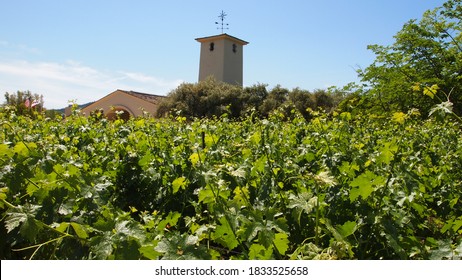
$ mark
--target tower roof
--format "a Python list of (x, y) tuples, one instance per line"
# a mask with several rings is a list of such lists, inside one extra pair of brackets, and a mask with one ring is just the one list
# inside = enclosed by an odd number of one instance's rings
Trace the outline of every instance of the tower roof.
[(250, 42), (245, 41), (233, 36), (226, 34), (228, 33), (225, 33), (221, 34), (212, 36), (197, 38), (195, 40), (202, 43), (205, 42), (222, 39), (228, 39), (242, 45), (246, 45)]

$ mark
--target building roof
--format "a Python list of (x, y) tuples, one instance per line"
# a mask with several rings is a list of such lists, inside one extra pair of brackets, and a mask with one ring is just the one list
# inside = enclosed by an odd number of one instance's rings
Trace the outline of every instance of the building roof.
[(121, 109), (126, 111), (132, 116), (136, 117), (144, 114), (145, 110), (148, 112), (152, 113), (156, 111), (159, 104), (166, 96), (148, 94), (134, 91), (130, 91), (117, 89), (113, 92), (103, 97), (96, 101), (89, 104), (81, 109), (83, 114), (90, 114), (92, 111), (102, 109), (108, 114), (112, 112), (115, 107), (117, 110)]
[(143, 93), (134, 91), (129, 91), (118, 89), (117, 90), (103, 97), (96, 101), (91, 102), (78, 106), (82, 109), (85, 109), (103, 100), (108, 98), (112, 95), (118, 92), (119, 92), (138, 98), (150, 103), (157, 105), (162, 101), (162, 99), (166, 98), (166, 96)]
[(166, 96), (156, 95), (138, 92), (132, 91), (127, 91), (118, 89), (118, 91), (120, 91), (138, 98), (142, 99), (146, 101), (154, 104), (158, 104), (162, 99), (166, 98)]
[(236, 37), (230, 35), (226, 33), (221, 34), (212, 36), (197, 38), (195, 40), (202, 43), (202, 42), (206, 42), (215, 40), (220, 39), (228, 39), (238, 43), (242, 45), (247, 45), (249, 42), (242, 40)]

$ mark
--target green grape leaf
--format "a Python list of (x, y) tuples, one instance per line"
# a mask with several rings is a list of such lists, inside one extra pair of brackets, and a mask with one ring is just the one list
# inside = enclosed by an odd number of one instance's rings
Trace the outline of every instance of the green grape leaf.
[(355, 201), (360, 195), (363, 199), (367, 199), (371, 195), (374, 190), (374, 186), (380, 186), (385, 184), (386, 180), (384, 177), (376, 175), (369, 170), (355, 178), (350, 184), (351, 188), (349, 197), (351, 202)]
[(199, 238), (196, 236), (185, 234), (180, 234), (179, 232), (175, 232), (173, 235), (163, 238), (153, 249), (162, 254), (162, 259), (167, 260), (184, 260), (207, 259), (211, 258), (206, 249), (202, 244), (198, 244)]
[(91, 237), (90, 244), (91, 257), (95, 259), (102, 260), (109, 259), (113, 252), (113, 242), (111, 238), (111, 234), (110, 232), (106, 232), (102, 235), (96, 236), (92, 238)]
[(148, 244), (140, 247), (139, 250), (140, 254), (146, 258), (150, 260), (155, 260), (159, 258), (159, 257), (163, 255), (155, 250), (156, 245), (157, 247), (158, 241), (154, 241), (152, 244)]
[(4, 144), (0, 144), (0, 155), (3, 157), (9, 157), (13, 156), (14, 152), (14, 151), (11, 150), (8, 145)]
[(462, 242), (456, 249), (452, 248), (454, 247), (451, 240), (439, 240), (437, 243), (437, 247), (432, 250), (430, 255), (430, 259), (433, 260), (461, 260), (462, 258)]
[(68, 199), (68, 200), (64, 202), (60, 205), (58, 209), (58, 213), (62, 215), (68, 215), (73, 213), (73, 209), (75, 201), (72, 199)]
[(196, 166), (200, 159), (199, 154), (197, 153), (193, 153), (189, 158), (189, 159), (193, 166)]
[(272, 250), (271, 246), (270, 248), (264, 248), (266, 247), (262, 245), (257, 243), (255, 243), (251, 245), (249, 249), (249, 259), (254, 260), (267, 260), (271, 259), (273, 250)]
[(356, 173), (356, 172), (360, 170), (360, 168), (357, 164), (353, 162), (351, 163), (345, 160), (339, 168), (339, 170), (342, 174), (346, 175), (351, 178), (355, 177)]
[(25, 142), (20, 142), (16, 144), (13, 149), (13, 152), (18, 154), (23, 157), (28, 157), (31, 151), (32, 151), (37, 148), (37, 145), (35, 143), (31, 142), (26, 144)]
[(86, 229), (83, 225), (73, 222), (70, 223), (70, 224), (79, 238), (83, 239), (87, 239), (89, 236)]
[(274, 245), (278, 251), (281, 255), (284, 255), (287, 250), (288, 250), (290, 241), (289, 242), (288, 235), (284, 233), (276, 233), (273, 241)]
[(27, 214), (26, 214), (22, 212), (10, 211), (9, 213), (8, 211), (5, 221), (5, 226), (8, 234), (10, 232), (19, 226), (24, 222), (27, 220)]
[(230, 225), (225, 217), (221, 217), (219, 220), (220, 224), (216, 228), (213, 234), (214, 240), (224, 246), (231, 250), (235, 248), (239, 243), (234, 234)]
[(301, 216), (304, 211), (306, 214), (310, 214), (316, 206), (317, 202), (317, 197), (315, 196), (310, 192), (304, 191), (306, 192), (301, 192), (296, 195), (292, 193), (289, 196), (289, 203), (287, 207), (294, 210), (295, 215), (297, 218), (298, 225), (301, 221)]
[(63, 232), (64, 233), (68, 228), (70, 224), (71, 223), (65, 222), (61, 222), (63, 223), (57, 224), (56, 225), (55, 229), (60, 232)]
[(198, 196), (199, 202), (201, 202), (207, 204), (212, 203), (215, 201), (215, 197), (213, 192), (210, 186), (206, 186), (206, 187), (200, 190)]
[(16, 228), (30, 219), (33, 219), (38, 210), (42, 207), (38, 205), (25, 204), (24, 206), (20, 205), (14, 208), (9, 209), (6, 214), (5, 221), (5, 226), (7, 230), (7, 233), (11, 232), (12, 230)]
[(158, 226), (157, 224), (157, 229), (158, 231), (162, 231), (169, 228), (170, 227), (174, 227), (177, 223), (180, 217), (181, 217), (181, 213), (174, 211), (176, 212), (169, 212), (169, 213), (166, 218), (159, 222)]
[(348, 221), (343, 224), (344, 225), (336, 226), (337, 231), (345, 238), (353, 234), (357, 229), (357, 223), (354, 221)]
[(390, 142), (385, 143), (379, 150), (380, 153), (377, 159), (377, 162), (380, 163), (385, 163), (387, 166), (394, 158), (394, 156), (398, 150), (398, 146), (394, 141), (390, 141)]
[(272, 229), (264, 228), (258, 232), (258, 242), (267, 248), (268, 248), (271, 246), (272, 246), (274, 238), (275, 238), (275, 234)]
[(178, 177), (180, 178), (176, 178), (172, 183), (172, 187), (173, 191), (174, 194), (178, 192), (180, 188), (185, 189), (188, 183), (187, 179), (184, 177)]
[(142, 167), (148, 166), (152, 161), (153, 157), (150, 152), (147, 152), (138, 162), (138, 164)]

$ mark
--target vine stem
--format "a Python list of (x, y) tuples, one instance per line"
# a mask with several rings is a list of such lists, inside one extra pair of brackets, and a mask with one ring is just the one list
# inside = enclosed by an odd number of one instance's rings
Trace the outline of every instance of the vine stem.
[[(61, 232), (52, 227), (47, 224), (46, 224), (41, 221), (34, 218), (35, 221), (42, 224), (44, 227), (48, 229), (61, 235), (59, 237), (46, 241), (42, 243), (26, 247), (17, 249), (11, 249), (11, 250), (16, 252), (23, 251), (31, 249), (36, 248), (33, 253), (29, 259), (30, 260), (32, 260), (35, 255), (42, 246), (55, 242), (57, 242), (63, 239), (63, 238), (70, 237), (74, 238), (76, 237), (65, 232)], [(18, 207), (9, 202), (4, 199), (1, 199), (2, 203), (4, 203), (7, 207), (15, 209), (19, 208)]]
[(317, 182), (316, 184), (316, 208), (315, 233), (315, 242), (316, 246), (319, 246), (319, 187)]
[[(49, 225), (44, 223), (41, 221), (34, 218), (34, 220), (40, 223), (45, 227), (48, 229), (53, 231), (63, 236), (57, 237), (59, 238), (70, 237), (75, 238), (75, 236), (68, 234), (69, 233), (59, 231)], [(12, 204), (6, 200), (4, 199), (0, 199), (2, 202), (3, 203), (10, 208), (17, 209), (18, 207)], [(34, 246), (36, 246), (35, 244)]]
[(0, 200), (10, 208), (18, 208), (16, 206), (10, 203), (4, 199), (2, 199)]
[(22, 251), (38, 247), (40, 248), (42, 246), (59, 240), (67, 236), (61, 236), (44, 242), (42, 243), (30, 246), (18, 249), (12, 249), (12, 251)]
[(23, 251), (31, 249), (36, 248), (33, 253), (29, 259), (30, 260), (32, 260), (34, 256), (38, 251), (41, 247), (47, 244), (54, 242), (56, 242), (66, 237), (66, 235), (64, 235), (47, 241), (42, 243), (26, 247), (18, 249), (10, 249), (13, 251), (20, 252), (18, 251)]

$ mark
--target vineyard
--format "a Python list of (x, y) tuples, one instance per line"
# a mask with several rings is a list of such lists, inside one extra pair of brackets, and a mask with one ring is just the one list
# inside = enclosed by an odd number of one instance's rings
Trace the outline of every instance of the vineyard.
[(225, 115), (219, 118), (188, 121), (182, 117), (159, 119), (144, 118), (111, 121), (75, 114), (63, 121), (40, 116), (35, 120), (3, 110), (1, 114), (0, 163), (1, 259), (462, 259), (462, 137), (460, 124), (449, 120), (422, 120), (417, 110), (385, 116), (372, 115), (354, 116), (346, 112), (332, 115), (316, 114), (308, 121), (297, 115), (288, 118), (276, 112), (266, 119), (253, 118), (252, 114), (239, 121), (229, 120)]

